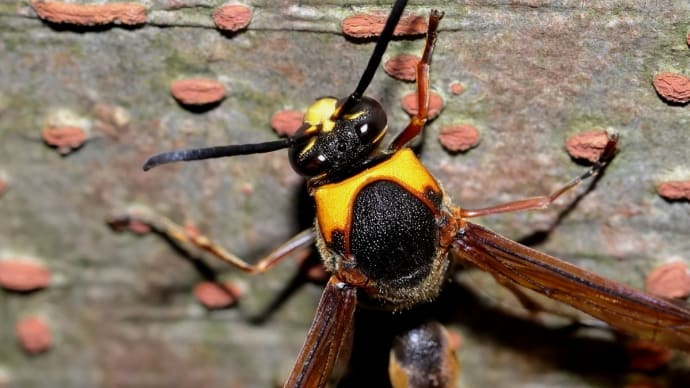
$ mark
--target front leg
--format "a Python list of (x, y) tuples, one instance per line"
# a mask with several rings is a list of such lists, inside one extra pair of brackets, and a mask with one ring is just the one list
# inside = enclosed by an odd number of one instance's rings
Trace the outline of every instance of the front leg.
[(176, 242), (184, 246), (192, 246), (209, 253), (215, 257), (247, 273), (256, 274), (262, 273), (271, 268), (285, 258), (298, 251), (314, 244), (316, 236), (313, 229), (306, 229), (294, 236), (254, 264), (250, 264), (234, 254), (228, 251), (205, 235), (191, 231), (167, 218), (148, 209), (136, 207), (132, 207), (123, 212), (111, 216), (105, 221), (113, 228), (120, 229), (133, 223), (147, 226)]

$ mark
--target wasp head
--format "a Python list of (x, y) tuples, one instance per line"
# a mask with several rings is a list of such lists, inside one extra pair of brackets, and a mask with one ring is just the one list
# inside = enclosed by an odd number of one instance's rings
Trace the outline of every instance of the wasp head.
[(330, 97), (325, 97), (318, 100), (310, 106), (305, 114), (304, 124), (293, 138), (298, 139), (289, 149), (289, 157), (295, 171), (307, 177), (341, 176), (363, 164), (377, 148), (385, 134), (387, 129), (387, 117), (380, 104), (372, 98), (363, 97), (349, 108), (343, 109), (346, 100), (340, 100)]

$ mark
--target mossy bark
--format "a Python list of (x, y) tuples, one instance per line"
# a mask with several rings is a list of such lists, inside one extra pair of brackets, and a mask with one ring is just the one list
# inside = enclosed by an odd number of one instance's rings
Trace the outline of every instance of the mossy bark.
[[(340, 33), (339, 22), (352, 13), (388, 9), (375, 1), (245, 1), (255, 14), (247, 30), (228, 35), (215, 29), (210, 15), (222, 1), (147, 1), (148, 23), (137, 27), (82, 27), (41, 22), (27, 1), (0, 3), (0, 177), (7, 185), (0, 197), (0, 258), (30, 258), (40, 261), (54, 273), (50, 288), (29, 294), (0, 291), (0, 387), (96, 386), (111, 387), (196, 386), (268, 387), (285, 378), (313, 316), (320, 289), (311, 284), (298, 288), (260, 324), (253, 323), (289, 283), (297, 267), (290, 261), (264, 275), (251, 278), (210, 259), (190, 260), (159, 237), (115, 233), (104, 223), (107, 216), (135, 204), (146, 206), (181, 223), (191, 222), (239, 255), (253, 261), (310, 224), (311, 207), (300, 178), (291, 170), (285, 152), (165, 167), (142, 173), (141, 162), (152, 153), (183, 147), (267, 141), (276, 138), (268, 123), (277, 110), (306, 108), (317, 96), (345, 96), (354, 87), (374, 44), (348, 40)], [(446, 13), (433, 59), (431, 87), (444, 98), (444, 111), (428, 126), (419, 155), (459, 205), (471, 208), (547, 193), (585, 169), (570, 159), (564, 148), (567, 137), (585, 130), (615, 128), (621, 135), (621, 150), (594, 189), (568, 209), (572, 196), (546, 211), (488, 217), (480, 222), (510, 237), (641, 289), (648, 271), (667, 261), (690, 261), (690, 206), (687, 201), (665, 201), (654, 189), (661, 181), (690, 179), (690, 107), (665, 103), (654, 91), (651, 80), (656, 73), (669, 71), (690, 76), (690, 5), (685, 1), (502, 1), (412, 1), (409, 10), (423, 15), (436, 6)], [(489, 283), (481, 290), (450, 286), (438, 317), (461, 335), (462, 386), (516, 387), (521, 386), (621, 386), (651, 378), (666, 387), (690, 385), (686, 356), (676, 355), (670, 369), (649, 378), (628, 371), (622, 345), (551, 329), (512, 314), (515, 303)], [(217, 79), (227, 87), (227, 97), (214, 109), (189, 111), (174, 101), (168, 88), (175, 79), (200, 76)], [(192, 296), (194, 284), (209, 277), (233, 281), (245, 288), (245, 296), (235, 309), (208, 312)], [(44, 316), (56, 337), (53, 349), (40, 356), (26, 356), (16, 344), (14, 325), (23, 315)], [(404, 127), (408, 118), (398, 103), (415, 85), (394, 80), (380, 71), (367, 92), (387, 107), (392, 132)], [(46, 125), (80, 125), (90, 137), (82, 147), (63, 157), (41, 141), (41, 131)], [(436, 140), (443, 125), (474, 124), (481, 133), (481, 144), (466, 153), (448, 154)], [(389, 319), (367, 311), (357, 318), (359, 332), (385, 333)], [(420, 53), (422, 40), (394, 40), (384, 60), (400, 53)], [(465, 86), (461, 95), (450, 92), (455, 81)], [(370, 353), (385, 358), (384, 351)]]

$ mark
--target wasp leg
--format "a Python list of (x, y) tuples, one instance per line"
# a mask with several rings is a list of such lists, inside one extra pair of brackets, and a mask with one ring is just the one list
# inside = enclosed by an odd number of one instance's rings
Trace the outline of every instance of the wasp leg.
[(485, 208), (475, 209), (461, 209), (459, 215), (463, 218), (469, 218), (501, 213), (518, 211), (536, 209), (544, 209), (550, 206), (557, 199), (562, 195), (575, 187), (587, 178), (597, 175), (608, 163), (616, 153), (618, 138), (617, 134), (612, 133), (608, 133), (608, 141), (600, 157), (586, 172), (572, 180), (559, 189), (548, 195), (529, 198), (497, 205)]
[(254, 264), (250, 264), (220, 246), (204, 235), (190, 231), (165, 217), (143, 208), (132, 208), (121, 214), (109, 217), (108, 224), (115, 228), (134, 223), (146, 225), (159, 233), (169, 237), (174, 241), (183, 245), (192, 246), (207, 252), (219, 259), (243, 271), (254, 274), (262, 273), (293, 253), (301, 249), (309, 247), (315, 242), (315, 233), (313, 229), (307, 229), (299, 233)]
[(396, 137), (389, 148), (390, 152), (398, 151), (419, 134), (425, 125), (428, 119), (429, 89), (429, 72), (431, 60), (431, 55), (436, 39), (438, 26), (443, 15), (442, 11), (432, 10), (429, 19), (428, 28), (423, 56), (417, 66), (416, 72), (418, 104), (418, 112), (412, 117), (410, 122), (406, 128)]
[(541, 316), (540, 313), (544, 313), (563, 318), (572, 322), (574, 325), (590, 327), (601, 327), (601, 325), (597, 325), (595, 322), (585, 321), (577, 315), (556, 309), (547, 307), (507, 278), (497, 273), (491, 273), (496, 282), (513, 294), (523, 308), (529, 312), (530, 318), (536, 321), (539, 321)]

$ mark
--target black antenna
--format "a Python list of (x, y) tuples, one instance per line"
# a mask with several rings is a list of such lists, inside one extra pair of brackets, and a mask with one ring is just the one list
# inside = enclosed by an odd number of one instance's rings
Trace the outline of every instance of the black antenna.
[(265, 153), (289, 147), (294, 142), (292, 138), (288, 138), (275, 141), (261, 143), (219, 146), (204, 148), (176, 150), (157, 154), (147, 159), (143, 166), (143, 170), (146, 171), (154, 167), (164, 164), (181, 161), (191, 161), (214, 158), (261, 153)]
[(347, 98), (346, 102), (334, 113), (335, 119), (343, 112), (347, 111), (355, 104), (360, 101), (364, 93), (368, 87), (377, 71), (380, 63), (389, 43), (392, 39), (395, 28), (398, 24), (408, 0), (400, 0), (395, 2), (384, 27), (377, 41), (373, 52), (356, 88)]
[[(219, 146), (204, 148), (178, 150), (157, 154), (147, 159), (142, 167), (146, 171), (163, 164), (181, 161), (192, 161), (206, 159), (271, 152), (280, 149), (287, 148), (306, 137), (312, 136), (314, 131), (303, 131), (311, 125), (305, 123), (297, 133), (302, 133), (299, 137), (294, 136), (286, 139), (261, 143), (233, 145)], [(407, 0), (399, 0), (395, 2), (367, 65), (355, 89), (347, 98), (344, 104), (334, 111), (333, 118), (337, 119), (341, 113), (348, 110), (355, 104), (360, 101), (364, 93), (371, 82), (376, 72), (389, 43), (392, 39), (394, 31), (407, 4)]]

